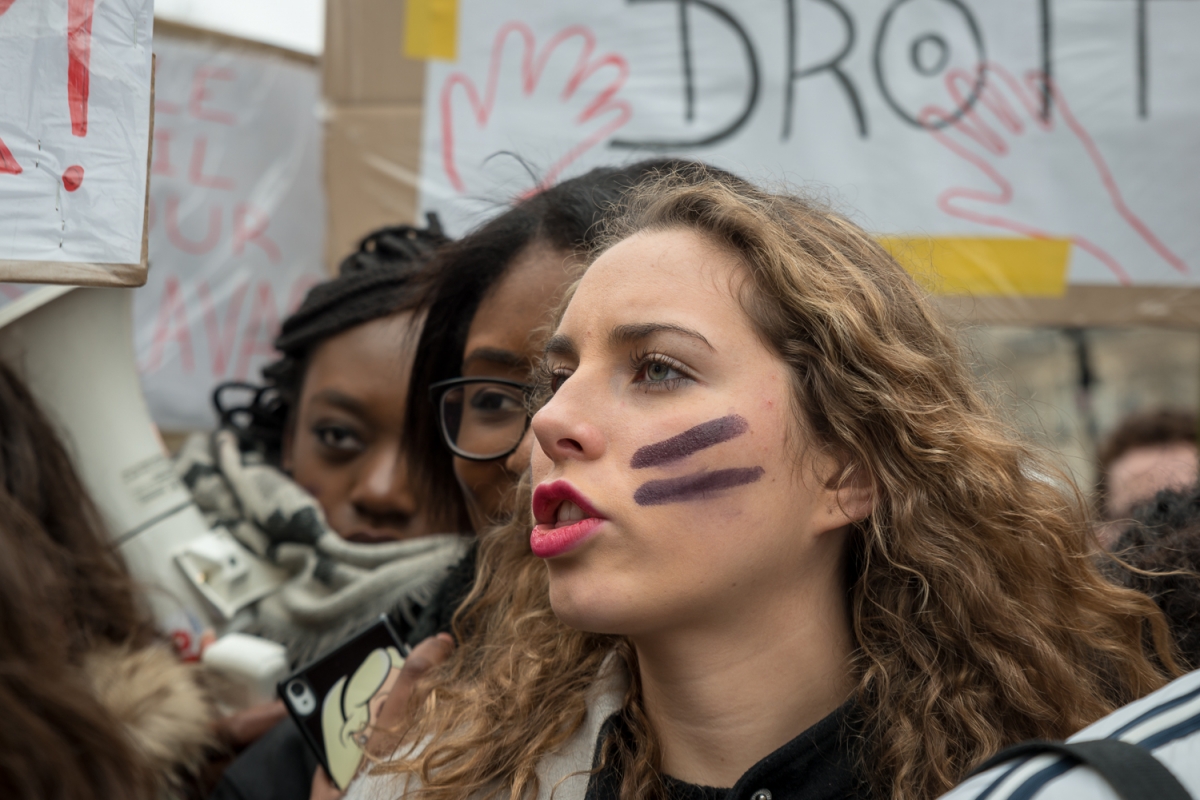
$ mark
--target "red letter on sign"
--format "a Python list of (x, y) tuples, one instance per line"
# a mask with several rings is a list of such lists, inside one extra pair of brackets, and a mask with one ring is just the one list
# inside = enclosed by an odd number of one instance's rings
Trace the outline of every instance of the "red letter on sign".
[(170, 275), (166, 280), (163, 297), (152, 338), (151, 349), (147, 361), (140, 371), (151, 374), (160, 367), (165, 347), (168, 342), (173, 340), (178, 343), (181, 363), (185, 373), (192, 372), (194, 364), (192, 346), (185, 305), (182, 298), (178, 278)]
[[(19, 174), (23, 171), (14, 158), (2, 139), (0, 139), (0, 174)], [(15, 0), (0, 0), (0, 16), (6, 13)]]
[(188, 106), (189, 112), (198, 119), (230, 125), (236, 124), (233, 114), (206, 108), (202, 105), (211, 95), (207, 83), (208, 79), (230, 81), (235, 79), (235, 74), (232, 70), (224, 68), (199, 67), (194, 75), (193, 84)]
[(257, 291), (246, 328), (243, 334), (242, 344), (235, 376), (235, 380), (245, 380), (249, 374), (251, 360), (255, 356), (274, 359), (279, 353), (274, 349), (273, 342), (280, 328), (275, 300), (269, 283), (262, 281), (257, 285)]
[(230, 298), (223, 327), (219, 322), (219, 316), (206, 281), (201, 281), (196, 288), (200, 298), (212, 361), (212, 377), (221, 378), (225, 377), (228, 366), (228, 361), (232, 355), (242, 303), (249, 285), (249, 280), (243, 280), (234, 290)]
[(237, 257), (242, 255), (246, 244), (254, 242), (262, 248), (272, 263), (280, 263), (282, 257), (278, 245), (265, 234), (271, 221), (266, 214), (247, 204), (240, 204), (234, 209), (233, 222), (233, 252)]
[(166, 198), (165, 221), (168, 238), (175, 247), (184, 252), (193, 255), (204, 255), (210, 252), (219, 242), (221, 230), (221, 212), (219, 207), (214, 206), (210, 209), (208, 229), (204, 239), (198, 242), (190, 240), (184, 236), (180, 228), (178, 219), (180, 199), (178, 195), (171, 194)]
[(204, 175), (203, 170), (207, 148), (207, 137), (200, 135), (195, 138), (189, 169), (189, 179), (193, 185), (205, 188), (211, 188), (227, 190), (235, 189), (235, 183), (231, 178)]
[(153, 163), (151, 169), (152, 175), (174, 176), (175, 172), (170, 162), (170, 146), (174, 133), (171, 129), (159, 128), (154, 131)]

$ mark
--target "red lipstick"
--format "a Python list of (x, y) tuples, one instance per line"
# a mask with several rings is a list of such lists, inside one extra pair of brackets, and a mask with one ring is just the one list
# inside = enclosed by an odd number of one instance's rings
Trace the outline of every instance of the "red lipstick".
[[(580, 545), (594, 533), (605, 520), (594, 508), (586, 498), (567, 481), (559, 480), (539, 485), (534, 491), (532, 505), (533, 513), (537, 523), (530, 536), (531, 549), (536, 556), (543, 558), (552, 558), (566, 553)], [(585, 515), (583, 519), (558, 522), (558, 511), (564, 502), (570, 502), (577, 506)]]

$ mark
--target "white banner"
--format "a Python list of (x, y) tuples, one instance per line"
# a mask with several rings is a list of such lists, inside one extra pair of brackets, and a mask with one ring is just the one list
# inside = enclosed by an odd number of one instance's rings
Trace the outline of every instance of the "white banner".
[(209, 399), (214, 385), (225, 380), (259, 380), (261, 366), (277, 357), (272, 345), (282, 319), (299, 305), (308, 289), (327, 277), (322, 261), (325, 211), (321, 181), (321, 127), (319, 119), (319, 72), (314, 64), (235, 45), (159, 36), (155, 46), (158, 58), (149, 237), (151, 266), (148, 283), (136, 291), (134, 309), (136, 351), (143, 387), (155, 421), (166, 430), (210, 428), (214, 420)]
[(0, 0), (0, 261), (140, 265), (142, 261), (151, 85), (152, 0)]
[[(534, 187), (527, 166), (544, 182), (659, 153), (695, 157), (769, 183), (785, 182), (829, 197), (874, 233), (926, 238), (1004, 262), (1004, 275), (985, 278), (998, 293), (1060, 295), (1069, 284), (1200, 286), (1200, 90), (1200, 3), (1131, 0), (552, 0), (516, 4), (461, 0), (456, 62), (430, 62), (426, 86), (422, 162), (422, 202), (460, 234), (503, 200)], [(947, 282), (971, 288), (972, 281), (937, 264)]]

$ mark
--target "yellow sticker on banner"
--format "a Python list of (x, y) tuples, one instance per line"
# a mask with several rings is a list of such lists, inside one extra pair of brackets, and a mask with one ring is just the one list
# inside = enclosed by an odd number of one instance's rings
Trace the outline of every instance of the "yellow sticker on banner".
[(879, 241), (914, 277), (918, 282), (934, 294), (953, 295), (1047, 297), (1062, 296), (1065, 292), (1071, 242), (1065, 239), (940, 237), (881, 237)]
[(415, 59), (443, 59), (452, 61), (456, 59), (458, 0), (408, 0), (404, 49), (405, 56)]

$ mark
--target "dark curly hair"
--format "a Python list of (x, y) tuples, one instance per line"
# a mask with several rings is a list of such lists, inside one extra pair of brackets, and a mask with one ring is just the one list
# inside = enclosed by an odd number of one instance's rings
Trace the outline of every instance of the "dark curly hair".
[(1113, 580), (1149, 595), (1164, 613), (1181, 656), (1192, 669), (1200, 668), (1200, 486), (1185, 491), (1165, 490), (1158, 493), (1153, 500), (1135, 509), (1133, 523), (1122, 533), (1112, 551), (1119, 561), (1137, 570), (1112, 570)]
[(288, 420), (299, 398), (311, 353), (324, 341), (351, 328), (392, 314), (421, 307), (421, 270), (436, 250), (449, 242), (436, 216), (430, 213), (426, 229), (403, 225), (375, 230), (361, 241), (357, 251), (343, 260), (337, 277), (311, 288), (300, 307), (284, 321), (274, 345), (283, 357), (263, 368), (263, 385), (229, 381), (216, 387), (212, 399), (221, 425), (237, 431), (243, 449), (258, 451), (268, 463), (279, 465)]

